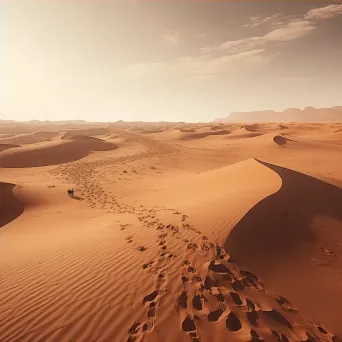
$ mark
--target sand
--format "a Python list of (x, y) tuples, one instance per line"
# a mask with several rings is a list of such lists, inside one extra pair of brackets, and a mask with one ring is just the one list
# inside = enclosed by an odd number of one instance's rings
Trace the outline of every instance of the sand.
[[(17, 124), (11, 122), (0, 140), (0, 342), (29, 341), (202, 341), (339, 341), (342, 337), (342, 201), (341, 124), (295, 123), (236, 124), (134, 123), (99, 124), (71, 123)], [(75, 198), (67, 196), (67, 189), (74, 187)]]

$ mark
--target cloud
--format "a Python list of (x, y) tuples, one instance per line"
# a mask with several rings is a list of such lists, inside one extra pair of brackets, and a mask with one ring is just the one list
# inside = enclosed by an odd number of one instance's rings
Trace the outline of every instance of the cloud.
[(278, 13), (275, 14), (270, 16), (265, 17), (261, 17), (257, 16), (250, 17), (250, 23), (248, 23), (242, 26), (245, 27), (254, 28), (262, 25), (268, 23), (275, 24), (280, 17), (280, 14)]
[(232, 53), (236, 53), (246, 51), (253, 49), (258, 48), (267, 44), (273, 44), (287, 42), (298, 39), (309, 34), (314, 31), (316, 27), (311, 21), (303, 20), (295, 20), (287, 23), (281, 27), (278, 27), (273, 29), (262, 36), (255, 36), (241, 39), (237, 40), (229, 41), (223, 43), (217, 48), (220, 50), (226, 50)]
[(169, 45), (179, 45), (180, 43), (181, 42), (177, 33), (168, 33), (163, 35), (162, 38), (164, 42), (165, 43)]
[(252, 67), (266, 63), (265, 57), (261, 54), (265, 51), (262, 49), (258, 49), (256, 50), (252, 50), (231, 55), (227, 55), (216, 57), (209, 56), (201, 57), (189, 57), (181, 58), (176, 60), (175, 67), (182, 71), (188, 70), (192, 73), (197, 74), (211, 75), (219, 73), (224, 73), (241, 70), (241, 68)]
[(324, 7), (311, 9), (303, 16), (298, 18), (292, 16), (281, 18), (279, 14), (277, 14), (263, 18), (255, 17), (250, 18), (251, 23), (244, 25), (247, 27), (253, 27), (258, 26), (264, 23), (271, 22), (272, 30), (271, 30), (262, 36), (257, 36), (249, 37), (237, 40), (229, 41), (223, 43), (217, 48), (220, 50), (226, 50), (235, 53), (246, 51), (253, 49), (260, 48), (267, 44), (272, 44), (288, 42), (299, 39), (312, 33), (317, 27), (318, 21), (332, 18), (339, 15), (342, 15), (342, 5), (329, 5)]
[(233, 73), (243, 70), (252, 69), (267, 64), (275, 56), (271, 54), (264, 55), (264, 49), (256, 49), (235, 54), (219, 56), (212, 56), (208, 55), (200, 56), (188, 56), (174, 59), (165, 63), (143, 63), (133, 65), (126, 69), (125, 74), (131, 76), (144, 79), (147, 77), (150, 81), (153, 77), (162, 78), (171, 78), (195, 79), (209, 77), (216, 74)]
[[(259, 25), (266, 23), (271, 23), (271, 29), (263, 35), (244, 38), (236, 40), (227, 41), (217, 46), (209, 47), (202, 47), (199, 52), (198, 56), (187, 56), (173, 59), (169, 61), (134, 64), (126, 69), (124, 74), (133, 77), (141, 77), (147, 79), (173, 78), (177, 79), (181, 78), (190, 79), (207, 78), (216, 74), (231, 73), (253, 69), (270, 63), (278, 54), (269, 49), (272, 45), (294, 41), (306, 36), (314, 32), (320, 20), (328, 19), (342, 14), (342, 5), (329, 5), (321, 8), (316, 8), (309, 11), (301, 17), (296, 17), (292, 16), (282, 17), (278, 14), (273, 15), (265, 18), (255, 17), (250, 18), (252, 24)], [(172, 45), (176, 45), (180, 43), (178, 35), (174, 33), (162, 36), (165, 42)]]
[(307, 35), (315, 30), (315, 26), (310, 21), (302, 20), (299, 20), (290, 22), (283, 27), (277, 28), (267, 33), (263, 37), (266, 43), (273, 42), (283, 42), (295, 40)]
[(201, 34), (197, 34), (196, 37), (199, 38), (204, 38), (208, 36), (208, 34), (206, 33), (199, 33)]
[(320, 8), (316, 8), (311, 10), (305, 15), (305, 19), (314, 21), (317, 20), (323, 20), (332, 18), (339, 15), (342, 15), (342, 4), (333, 4)]

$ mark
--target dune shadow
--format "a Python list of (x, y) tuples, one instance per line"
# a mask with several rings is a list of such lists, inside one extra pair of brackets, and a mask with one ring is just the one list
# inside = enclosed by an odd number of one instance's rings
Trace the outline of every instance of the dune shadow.
[(253, 265), (256, 255), (259, 264), (261, 260), (269, 265), (280, 256), (287, 256), (303, 242), (315, 242), (317, 236), (311, 226), (313, 218), (319, 215), (340, 221), (342, 221), (342, 189), (307, 175), (288, 169), (257, 160), (261, 164), (276, 172), (282, 178), (282, 186), (279, 191), (256, 204), (236, 225), (226, 240), (225, 247), (235, 260), (246, 265)]
[(0, 228), (6, 225), (21, 215), (24, 211), (24, 205), (17, 199), (13, 193), (13, 190), (15, 186), (14, 184), (0, 182)]
[(75, 136), (64, 140), (69, 140), (67, 143), (44, 147), (45, 148), (25, 149), (18, 149), (10, 154), (0, 155), (0, 167), (5, 168), (18, 168), (37, 167), (61, 164), (78, 160), (88, 156), (90, 152), (101, 151), (110, 151), (118, 149), (118, 146), (93, 137)]
[(0, 144), (0, 152), (11, 148), (20, 147), (20, 145), (8, 144)]
[(204, 138), (210, 136), (214, 136), (227, 135), (231, 133), (229, 130), (221, 130), (217, 131), (213, 130), (215, 131), (203, 132), (196, 132), (189, 135), (187, 135), (181, 138), (181, 140), (185, 140), (198, 139)]
[(294, 142), (298, 142), (292, 139), (290, 139), (280, 135), (276, 135), (278, 136), (273, 137), (273, 141), (277, 144), (283, 146), (284, 144), (285, 146), (288, 141)]

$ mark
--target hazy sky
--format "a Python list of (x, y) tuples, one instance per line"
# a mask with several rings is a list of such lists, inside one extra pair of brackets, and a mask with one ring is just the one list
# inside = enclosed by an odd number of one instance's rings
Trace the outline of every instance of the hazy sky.
[(311, 1), (275, 1), (261, 2), (233, 1), (160, 1), (154, 0), (80, 1), (18, 1), (14, 0), (1, 3), (1, 106), (0, 119), (29, 120), (33, 119), (48, 120), (81, 119), (92, 121), (140, 120), (149, 121), (209, 121), (217, 117), (225, 116), (234, 111), (246, 111), (267, 109), (282, 110), (289, 107), (328, 107), (342, 104), (342, 3)]

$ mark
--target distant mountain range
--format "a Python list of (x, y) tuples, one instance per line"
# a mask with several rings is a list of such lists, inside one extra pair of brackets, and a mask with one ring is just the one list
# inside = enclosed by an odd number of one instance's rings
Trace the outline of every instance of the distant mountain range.
[(342, 106), (337, 106), (330, 108), (319, 108), (307, 107), (303, 110), (296, 108), (290, 108), (285, 110), (281, 112), (277, 112), (272, 110), (259, 111), (245, 112), (233, 112), (228, 116), (223, 118), (219, 118), (213, 121), (218, 122), (342, 122)]

